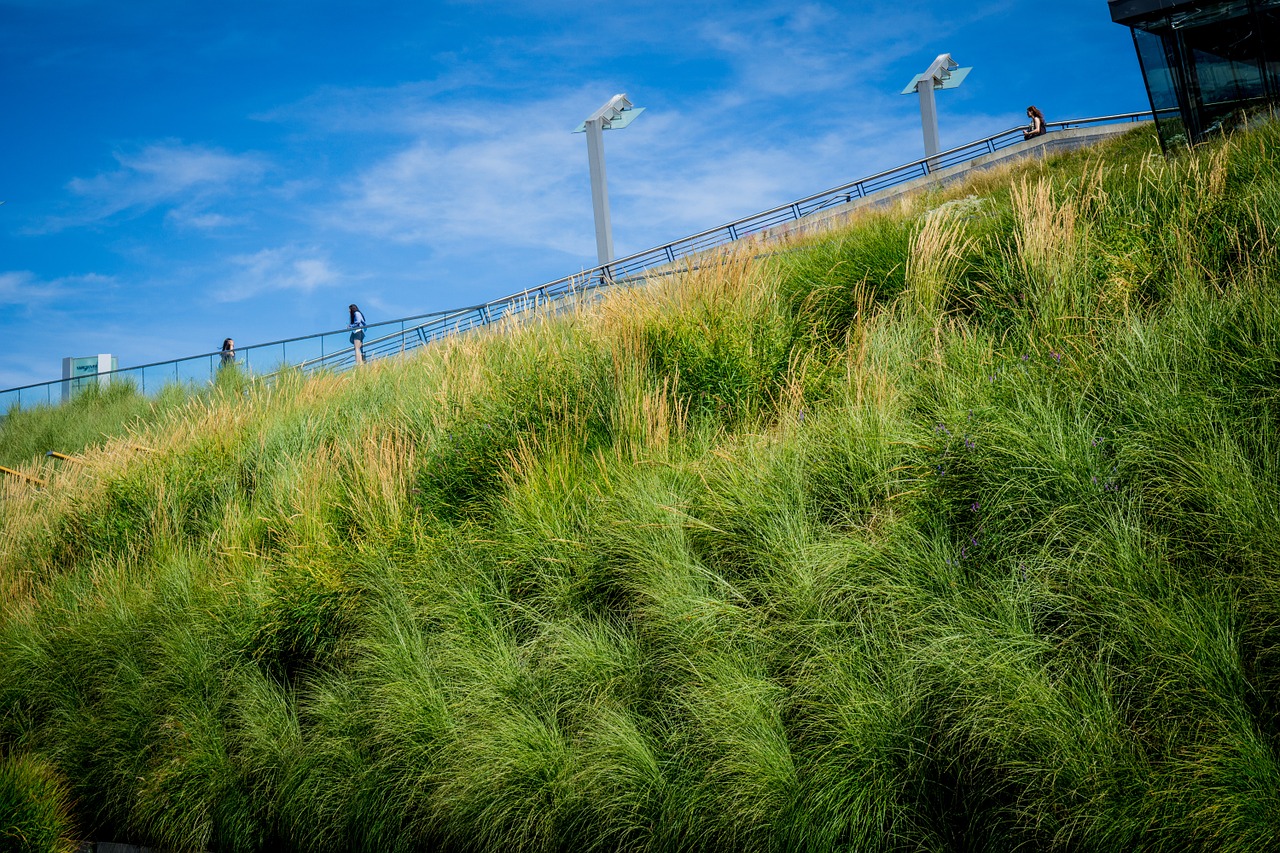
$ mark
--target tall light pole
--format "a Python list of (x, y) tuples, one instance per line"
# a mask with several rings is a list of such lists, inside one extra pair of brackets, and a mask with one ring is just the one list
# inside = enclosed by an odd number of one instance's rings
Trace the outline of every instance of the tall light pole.
[(601, 266), (609, 264), (614, 259), (602, 135), (604, 130), (622, 129), (632, 122), (645, 108), (635, 108), (625, 94), (617, 94), (596, 111), (574, 131), (586, 133), (598, 259)]
[(926, 158), (935, 157), (940, 151), (940, 138), (935, 97), (934, 93), (936, 89), (949, 89), (958, 87), (973, 68), (959, 68), (950, 54), (939, 54), (926, 71), (914, 77), (901, 94), (906, 95), (917, 93), (919, 98), (925, 154)]

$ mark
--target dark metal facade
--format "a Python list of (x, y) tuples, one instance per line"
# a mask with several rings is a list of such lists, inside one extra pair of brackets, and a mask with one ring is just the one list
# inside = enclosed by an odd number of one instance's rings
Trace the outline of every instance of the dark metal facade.
[(1217, 133), (1245, 124), (1253, 115), (1273, 111), (1280, 102), (1280, 0), (1108, 0), (1113, 21), (1130, 27), (1161, 140), (1166, 150), (1201, 141)]

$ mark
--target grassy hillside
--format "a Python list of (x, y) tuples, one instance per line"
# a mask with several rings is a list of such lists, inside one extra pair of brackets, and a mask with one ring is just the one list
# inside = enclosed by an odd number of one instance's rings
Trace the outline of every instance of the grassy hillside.
[[(216, 386), (201, 388), (176, 383), (168, 385), (152, 398), (139, 394), (133, 381), (119, 379), (107, 386), (89, 385), (64, 404), (32, 406), (24, 411), (14, 405), (0, 420), (0, 465), (13, 468), (42, 459), (50, 451), (65, 455), (76, 455), (89, 448), (126, 434), (144, 429), (148, 425), (164, 419), (195, 398), (244, 390), (250, 377), (234, 369), (219, 370)], [(54, 461), (48, 465), (56, 470), (60, 462)], [(39, 476), (40, 472), (27, 472)]]
[[(843, 230), (805, 242), (740, 251), (559, 318), (441, 343), (411, 358), (353, 372), (208, 393), (156, 409), (76, 464), (26, 463), (43, 490), (9, 477), (0, 486), (0, 768), (76, 821), (80, 835), (191, 850), (1159, 850), (1260, 850), (1280, 846), (1280, 268), (1279, 127), (1273, 124), (1168, 162), (1145, 129), (1096, 150), (984, 174), (958, 190), (859, 217)], [(1, 443), (14, 448), (24, 415), (7, 420)]]

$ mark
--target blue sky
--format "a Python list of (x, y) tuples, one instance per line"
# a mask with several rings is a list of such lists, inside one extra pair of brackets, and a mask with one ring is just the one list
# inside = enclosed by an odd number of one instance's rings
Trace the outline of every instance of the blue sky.
[(721, 1), (512, 2), (75, 0), (0, 0), (0, 101), (6, 121), (0, 151), (0, 389), (59, 377), (62, 356), (112, 352), (126, 366), (211, 351), (228, 335), (243, 345), (343, 327), (348, 302), (359, 302), (371, 322), (484, 301), (595, 265), (595, 248), (584, 136), (570, 131), (613, 94), (623, 92), (647, 111), (628, 128), (605, 136), (615, 250), (620, 257), (922, 156), (918, 103), (899, 90), (942, 51), (974, 69), (962, 88), (938, 95), (943, 147), (958, 145), (1023, 122), (1025, 105), (1035, 102), (1051, 120), (1146, 109), (1147, 103), (1128, 30), (1110, 22), (1105, 0), (972, 0), (946, 3)]

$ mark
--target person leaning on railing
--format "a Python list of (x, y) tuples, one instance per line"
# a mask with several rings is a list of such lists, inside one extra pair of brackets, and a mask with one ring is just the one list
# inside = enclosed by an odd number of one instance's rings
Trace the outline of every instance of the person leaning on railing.
[(352, 331), (349, 339), (353, 346), (356, 365), (363, 364), (364, 360), (362, 348), (366, 324), (365, 317), (355, 303), (349, 305), (349, 327)]

